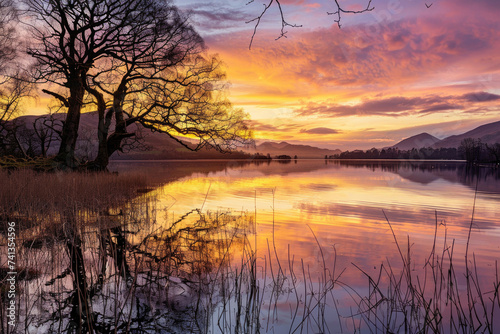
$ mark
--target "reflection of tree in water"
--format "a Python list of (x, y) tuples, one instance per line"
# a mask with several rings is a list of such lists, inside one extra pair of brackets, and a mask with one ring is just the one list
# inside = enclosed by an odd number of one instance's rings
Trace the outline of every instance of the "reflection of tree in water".
[(176, 220), (164, 223), (157, 221), (158, 215), (154, 197), (145, 195), (117, 210), (94, 212), (83, 210), (69, 210), (61, 214), (55, 213), (61, 223), (50, 229), (61, 231), (57, 237), (50, 238), (46, 232), (48, 228), (41, 226), (24, 231), (23, 256), (25, 262), (42, 269), (38, 278), (31, 281), (21, 300), (21, 312), (27, 315), (23, 322), (29, 323), (32, 329), (71, 333), (90, 332), (100, 333), (140, 331), (167, 332), (185, 331), (189, 332), (198, 331), (207, 325), (211, 303), (207, 303), (205, 298), (217, 285), (218, 275), (237, 253), (233, 249), (242, 245), (244, 234), (253, 226), (252, 219), (244, 214), (236, 216), (230, 213), (203, 213), (198, 210), (193, 210)]
[[(461, 165), (459, 171), (459, 178), (461, 183), (471, 186), (475, 186), (476, 182), (482, 183), (486, 183), (492, 180), (496, 181), (500, 180), (500, 169), (498, 168), (482, 167), (484, 166), (467, 164), (465, 165)], [(496, 185), (496, 189), (498, 190), (498, 185)]]
[[(249, 245), (246, 233), (255, 233), (252, 217), (227, 213), (204, 213), (194, 210), (177, 219), (157, 208), (155, 192), (139, 191), (141, 195), (123, 202), (112, 202), (95, 206), (96, 190), (93, 186), (87, 196), (81, 190), (73, 202), (62, 202), (60, 206), (49, 206), (50, 201), (43, 201), (40, 207), (28, 208), (17, 199), (11, 207), (3, 206), (0, 215), (2, 221), (16, 220), (19, 225), (19, 261), (28, 274), (26, 280), (20, 277), (18, 331), (67, 333), (84, 332), (102, 333), (147, 332), (159, 333), (215, 331), (241, 333), (270, 332), (283, 320), (283, 313), (295, 309), (289, 332), (304, 327), (307, 332), (326, 332), (320, 328), (335, 321), (328, 310), (334, 311), (335, 302), (327, 298), (337, 298), (330, 293), (337, 284), (337, 275), (326, 277), (327, 269), (320, 266), (321, 280), (316, 281), (315, 270), (309, 272), (308, 263), (294, 258), (289, 246), (287, 259), (283, 255), (280, 263), (277, 254), (272, 254), (273, 242), (268, 241), (267, 250), (260, 248), (259, 258)], [(416, 166), (401, 167), (384, 165), (385, 170), (420, 172), (457, 175), (461, 168)], [(70, 183), (77, 189), (81, 188), (74, 174), (68, 174)], [(57, 174), (43, 177), (54, 177), (47, 185), (56, 184)], [(283, 171), (290, 166), (275, 164)], [(104, 186), (107, 194), (112, 191), (112, 186)], [(61, 196), (54, 196), (54, 202), (63, 201)], [(19, 211), (25, 209), (25, 218), (21, 219)], [(316, 261), (324, 255), (320, 247)], [(486, 174), (480, 174), (479, 179), (484, 180)], [(113, 193), (112, 199), (118, 198), (118, 193)], [(327, 309), (326, 314), (315, 311)], [(85, 178), (83, 184), (88, 183), (91, 179)], [(358, 163), (355, 167), (366, 168)], [(16, 198), (11, 194), (5, 198)]]
[(425, 184), (438, 179), (443, 179), (455, 183), (460, 183), (475, 189), (477, 181), (479, 191), (493, 192), (498, 193), (500, 188), (498, 184), (500, 180), (500, 169), (487, 166), (473, 165), (467, 164), (463, 162), (443, 161), (424, 162), (418, 161), (372, 161), (366, 160), (360, 161), (350, 160), (336, 160), (327, 162), (329, 164), (341, 166), (349, 168), (368, 169), (372, 171), (380, 170), (384, 172), (388, 172), (397, 174), (404, 178), (413, 182)]

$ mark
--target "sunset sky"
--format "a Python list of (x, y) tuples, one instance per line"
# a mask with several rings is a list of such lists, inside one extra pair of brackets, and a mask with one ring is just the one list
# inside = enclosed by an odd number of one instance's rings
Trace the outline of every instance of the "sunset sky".
[[(374, 10), (363, 14), (343, 15), (340, 30), (328, 12), (335, 11), (334, 0), (281, 0), (285, 17), (290, 24), (302, 25), (301, 29), (286, 27), (287, 37), (275, 40), (280, 35), (281, 23), (277, 6), (272, 6), (263, 18), (252, 45), (249, 49), (254, 23), (245, 23), (260, 14), (264, 7), (262, 1), (211, 1), (177, 1), (180, 8), (193, 11), (192, 20), (204, 38), (211, 53), (218, 53), (225, 63), (231, 86), (229, 92), (231, 101), (250, 114), (256, 139), (308, 144), (327, 148), (354, 149), (366, 149), (391, 145), (402, 139), (425, 131), (439, 138), (467, 131), (481, 124), (499, 120), (500, 88), (500, 5), (497, 0), (427, 0), (428, 9), (424, 0), (373, 0)], [(346, 10), (357, 10), (367, 6), (365, 2), (349, 0), (341, 2)]]

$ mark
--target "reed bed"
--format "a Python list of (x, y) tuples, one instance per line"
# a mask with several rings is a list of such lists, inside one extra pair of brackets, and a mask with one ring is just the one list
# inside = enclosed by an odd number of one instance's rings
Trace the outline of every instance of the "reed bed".
[(120, 205), (137, 196), (137, 192), (152, 186), (145, 176), (130, 174), (123, 176), (112, 173), (62, 172), (42, 173), (27, 169), (18, 171), (8, 171), (0, 169), (0, 208), (2, 208), (2, 214), (9, 214), (19, 212), (19, 214), (42, 213), (65, 210), (69, 207), (76, 207), (84, 209), (97, 210)]
[[(6, 257), (0, 254), (0, 310), (1, 314), (0, 333), (181, 333), (494, 333), (499, 329), (500, 288), (499, 271), (495, 261), (493, 277), (481, 278), (474, 253), (469, 250), (473, 221), (472, 217), (464, 259), (456, 258), (455, 240), (448, 240), (446, 228), (436, 222), (434, 240), (424, 263), (416, 263), (412, 255), (410, 237), (402, 244), (387, 219), (401, 261), (382, 263), (376, 276), (354, 263), (346, 268), (339, 268), (335, 257), (326, 256), (326, 247), (331, 251), (333, 245), (321, 245), (311, 225), (311, 242), (316, 243), (319, 265), (313, 268), (306, 260), (295, 257), (289, 245), (287, 254), (277, 253), (273, 219), (273, 232), (264, 249), (257, 249), (256, 216), (246, 212), (205, 212), (196, 208), (177, 217), (158, 205), (158, 190), (150, 191), (154, 185), (144, 176), (129, 175), (72, 173), (39, 173), (23, 170), (11, 172), (0, 171), (1, 235), (5, 234), (7, 221), (17, 221), (17, 264), (16, 327), (9, 326), (6, 319), (5, 272)], [(344, 279), (347, 271), (355, 271), (366, 278), (366, 288), (360, 289)], [(1, 236), (1, 248), (5, 247), (5, 238)]]
[[(411, 241), (408, 236), (404, 247), (397, 238), (390, 221), (386, 218), (394, 239), (401, 262), (397, 267), (394, 263), (386, 262), (381, 265), (378, 275), (370, 275), (363, 269), (353, 264), (368, 280), (369, 293), (364, 296), (355, 291), (346, 284), (342, 284), (350, 293), (359, 308), (353, 316), (361, 320), (355, 330), (359, 332), (364, 328), (366, 332), (403, 333), (496, 333), (499, 327), (500, 317), (499, 313), (500, 303), (500, 283), (497, 260), (494, 264), (494, 275), (486, 280), (480, 280), (475, 254), (468, 254), (470, 239), (466, 242), (465, 259), (457, 259), (454, 255), (456, 248), (455, 240), (448, 240), (446, 228), (441, 232), (437, 214), (433, 244), (424, 263), (413, 263), (411, 252)], [(442, 245), (438, 245), (438, 239), (442, 239)], [(470, 233), (474, 223), (471, 219)]]

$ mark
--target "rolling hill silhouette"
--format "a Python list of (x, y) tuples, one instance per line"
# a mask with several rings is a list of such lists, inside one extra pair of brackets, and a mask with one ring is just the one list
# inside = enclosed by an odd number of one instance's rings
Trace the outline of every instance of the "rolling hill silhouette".
[(401, 150), (410, 150), (413, 148), (419, 149), (424, 147), (441, 148), (458, 148), (460, 145), (462, 140), (468, 138), (480, 139), (482, 143), (490, 144), (500, 143), (500, 121), (498, 121), (482, 125), (464, 133), (450, 136), (441, 140), (427, 133), (422, 133), (405, 139), (390, 147), (397, 148)]

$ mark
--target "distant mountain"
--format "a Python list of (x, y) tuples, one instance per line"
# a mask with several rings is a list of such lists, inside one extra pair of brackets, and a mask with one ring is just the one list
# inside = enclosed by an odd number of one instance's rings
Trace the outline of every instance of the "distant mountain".
[(419, 149), (425, 147), (431, 147), (441, 140), (427, 133), (422, 133), (417, 135), (407, 138), (392, 146), (392, 148), (397, 148), (401, 150), (410, 150), (414, 148)]
[(280, 155), (288, 155), (292, 157), (296, 156), (299, 158), (304, 158), (308, 159), (315, 158), (324, 158), (325, 155), (330, 155), (339, 154), (342, 152), (340, 150), (336, 150), (324, 149), (312, 146), (306, 145), (292, 144), (285, 142), (276, 143), (274, 142), (265, 142), (256, 146), (255, 149), (246, 150), (247, 152), (252, 153), (260, 153), (265, 155), (269, 154), (273, 157)]
[(463, 139), (469, 138), (480, 139), (482, 143), (491, 144), (500, 143), (500, 121), (485, 124), (462, 134), (453, 135), (441, 140), (427, 133), (423, 133), (407, 138), (390, 147), (397, 148), (401, 150), (410, 150), (413, 148), (419, 149), (424, 147), (441, 148), (458, 148), (460, 145)]
[(500, 121), (491, 123), (485, 124), (465, 133), (458, 135), (454, 135), (446, 138), (440, 141), (433, 145), (434, 148), (438, 148), (459, 147), (462, 140), (468, 138), (480, 139), (482, 143), (491, 144), (500, 143)]

